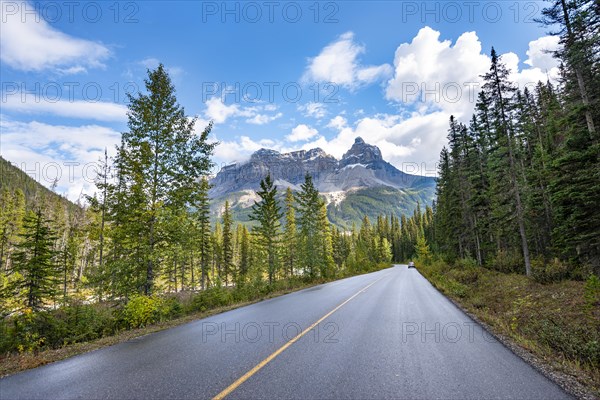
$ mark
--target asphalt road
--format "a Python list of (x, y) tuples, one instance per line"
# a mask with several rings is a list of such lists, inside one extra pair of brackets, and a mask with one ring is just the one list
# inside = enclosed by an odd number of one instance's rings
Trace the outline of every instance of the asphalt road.
[(398, 266), (386, 270), (329, 283), (272, 299), (11, 376), (0, 380), (0, 399), (195, 399), (226, 395), (228, 399), (259, 398), (305, 398), (492, 399), (547, 399), (570, 398), (565, 392), (499, 343), (436, 290), (414, 269)]

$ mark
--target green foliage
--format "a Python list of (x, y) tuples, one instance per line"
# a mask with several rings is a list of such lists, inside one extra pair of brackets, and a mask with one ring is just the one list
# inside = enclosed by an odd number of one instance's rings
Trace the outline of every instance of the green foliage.
[[(215, 286), (201, 292), (194, 296), (192, 303), (192, 309), (196, 311), (204, 311), (220, 307), (231, 305), (234, 300), (231, 290), (224, 287)], [(240, 300), (250, 300), (248, 299), (243, 299), (243, 296), (239, 296)]]
[(169, 314), (171, 310), (168, 303), (162, 298), (155, 296), (136, 295), (128, 301), (124, 309), (125, 320), (130, 327), (135, 328), (143, 327), (160, 321), (166, 318)]
[(592, 310), (600, 306), (600, 278), (594, 274), (590, 274), (590, 275), (586, 281), (584, 288), (584, 297), (586, 306), (588, 310)]
[(21, 241), (18, 245), (14, 255), (14, 263), (11, 269), (12, 273), (22, 278), (11, 282), (6, 289), (12, 293), (16, 298), (21, 299), (23, 305), (37, 311), (43, 309), (45, 303), (54, 298), (57, 292), (58, 279), (60, 270), (55, 260), (56, 254), (54, 247), (56, 235), (50, 225), (52, 221), (43, 216), (42, 211), (39, 207), (36, 212), (31, 211), (25, 216), (23, 231), (21, 235)]
[(571, 270), (566, 262), (565, 263), (556, 258), (546, 262), (540, 257), (532, 260), (532, 277), (536, 282), (543, 283), (551, 283), (566, 279), (570, 277)]
[(490, 264), (490, 267), (498, 271), (506, 273), (513, 273), (522, 271), (522, 267), (523, 261), (521, 255), (515, 251), (499, 250)]
[(258, 222), (257, 226), (253, 227), (252, 231), (256, 238), (256, 242), (260, 249), (266, 255), (266, 261), (269, 284), (272, 284), (280, 268), (279, 249), (280, 233), (280, 221), (282, 217), (281, 209), (276, 198), (277, 194), (277, 190), (269, 173), (260, 183), (261, 189), (257, 194), (261, 199), (260, 203), (255, 202), (251, 216), (252, 220)]
[(415, 250), (416, 254), (419, 264), (429, 265), (431, 261), (432, 255), (429, 246), (426, 240), (423, 236), (418, 236), (415, 246)]

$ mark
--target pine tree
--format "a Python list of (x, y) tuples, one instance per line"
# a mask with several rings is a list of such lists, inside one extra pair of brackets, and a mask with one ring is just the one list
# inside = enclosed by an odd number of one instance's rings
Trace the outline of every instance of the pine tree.
[(305, 181), (301, 186), (301, 190), (296, 193), (296, 200), (299, 217), (298, 221), (300, 226), (299, 232), (300, 234), (299, 242), (301, 251), (300, 254), (300, 263), (306, 275), (311, 279), (316, 278), (322, 260), (320, 258), (321, 251), (320, 250), (321, 244), (319, 241), (319, 217), (321, 210), (322, 201), (319, 197), (319, 191), (315, 188), (311, 175), (305, 174)]
[(322, 200), (319, 211), (317, 225), (317, 236), (321, 246), (318, 254), (319, 258), (319, 265), (320, 275), (324, 278), (330, 278), (333, 274), (333, 269), (335, 265), (333, 258), (333, 246), (330, 227), (330, 223), (327, 216), (327, 208), (324, 202)]
[(40, 207), (35, 211), (30, 211), (25, 215), (23, 231), (21, 235), (22, 241), (18, 244), (14, 257), (14, 263), (10, 272), (20, 274), (21, 279), (14, 281), (9, 289), (19, 298), (23, 298), (26, 306), (36, 311), (42, 310), (47, 301), (55, 297), (59, 283), (60, 268), (56, 263), (56, 252), (54, 248), (54, 244), (57, 238), (55, 233), (51, 227), (52, 221), (44, 217)]
[(238, 276), (239, 278), (239, 282), (245, 282), (246, 277), (248, 273), (250, 265), (250, 241), (248, 231), (244, 225), (240, 225), (239, 228), (240, 228), (239, 265), (239, 272)]
[(196, 194), (195, 207), (195, 218), (197, 222), (197, 243), (199, 254), (200, 274), (200, 285), (203, 290), (207, 287), (207, 281), (212, 249), (211, 244), (210, 208), (208, 193), (210, 186), (207, 178), (202, 177)]
[(285, 205), (285, 223), (282, 243), (283, 259), (286, 276), (294, 277), (294, 271), (297, 266), (298, 260), (298, 253), (297, 230), (293, 194), (289, 186), (286, 190)]
[(255, 221), (259, 224), (252, 229), (257, 239), (257, 243), (266, 257), (267, 272), (270, 286), (272, 284), (279, 269), (279, 258), (280, 224), (280, 220), (282, 217), (281, 209), (276, 198), (277, 194), (277, 189), (274, 183), (269, 173), (260, 183), (261, 190), (257, 192), (261, 202), (255, 202), (250, 217), (251, 221)]
[(416, 241), (415, 247), (414, 247), (418, 262), (427, 265), (431, 262), (431, 252), (426, 240), (424, 236), (419, 236)]
[(222, 219), (223, 227), (223, 274), (225, 283), (227, 286), (229, 275), (232, 275), (232, 280), (235, 281), (235, 266), (233, 262), (234, 252), (233, 245), (232, 218), (228, 201), (226, 201), (224, 207), (223, 215)]

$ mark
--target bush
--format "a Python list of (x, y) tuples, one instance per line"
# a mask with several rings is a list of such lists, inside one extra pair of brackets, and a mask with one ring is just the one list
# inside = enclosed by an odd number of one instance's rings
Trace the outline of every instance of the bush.
[(556, 258), (549, 262), (545, 262), (542, 258), (532, 259), (532, 277), (534, 281), (544, 284), (561, 281), (568, 278), (570, 272), (568, 266), (557, 259)]
[(584, 289), (584, 295), (585, 301), (587, 306), (591, 308), (600, 306), (600, 278), (594, 274), (590, 274), (585, 284)]
[(168, 302), (159, 297), (153, 296), (149, 296), (139, 295), (141, 296), (136, 296), (129, 300), (124, 309), (124, 313), (125, 319), (129, 326), (133, 328), (137, 328), (146, 326), (150, 324), (158, 322), (169, 316), (170, 311), (171, 309)]
[(476, 266), (472, 268), (462, 269), (453, 269), (448, 272), (447, 276), (452, 279), (462, 284), (468, 285), (476, 283), (479, 278), (479, 272)]
[(204, 311), (215, 308), (229, 305), (233, 303), (233, 297), (230, 290), (219, 286), (212, 287), (198, 293), (192, 300), (192, 310), (199, 311)]
[(491, 266), (492, 268), (500, 272), (507, 273), (524, 273), (525, 270), (523, 258), (519, 253), (515, 252), (510, 252), (503, 250), (499, 250), (493, 260), (492, 259)]

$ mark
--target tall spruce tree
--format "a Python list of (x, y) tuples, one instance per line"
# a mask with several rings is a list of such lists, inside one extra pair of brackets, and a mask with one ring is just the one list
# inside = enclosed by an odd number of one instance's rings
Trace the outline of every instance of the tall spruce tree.
[(280, 266), (279, 256), (280, 234), (280, 220), (282, 217), (281, 208), (278, 203), (277, 196), (277, 189), (269, 173), (260, 183), (261, 190), (257, 192), (261, 200), (253, 205), (250, 220), (258, 222), (257, 226), (253, 227), (253, 232), (257, 240), (257, 244), (262, 252), (266, 257), (266, 264), (269, 283), (271, 285), (275, 279)]
[(298, 258), (298, 242), (297, 237), (298, 235), (296, 223), (295, 208), (295, 202), (293, 194), (289, 186), (286, 190), (285, 205), (285, 223), (282, 243), (283, 259), (286, 276), (293, 277), (295, 268), (297, 268)]
[(56, 252), (54, 245), (57, 238), (56, 233), (52, 228), (52, 222), (43, 215), (41, 207), (37, 207), (36, 211), (28, 211), (24, 219), (23, 231), (21, 235), (21, 242), (17, 245), (11, 272), (20, 274), (21, 278), (12, 282), (9, 288), (16, 297), (24, 299), (24, 305), (36, 311), (43, 309), (45, 304), (54, 299), (57, 293), (60, 282), (60, 268), (56, 262)]
[(232, 276), (232, 280), (235, 281), (234, 249), (233, 235), (232, 226), (233, 222), (230, 209), (229, 202), (226, 200), (222, 217), (223, 229), (223, 275), (226, 286), (228, 284), (230, 275)]

